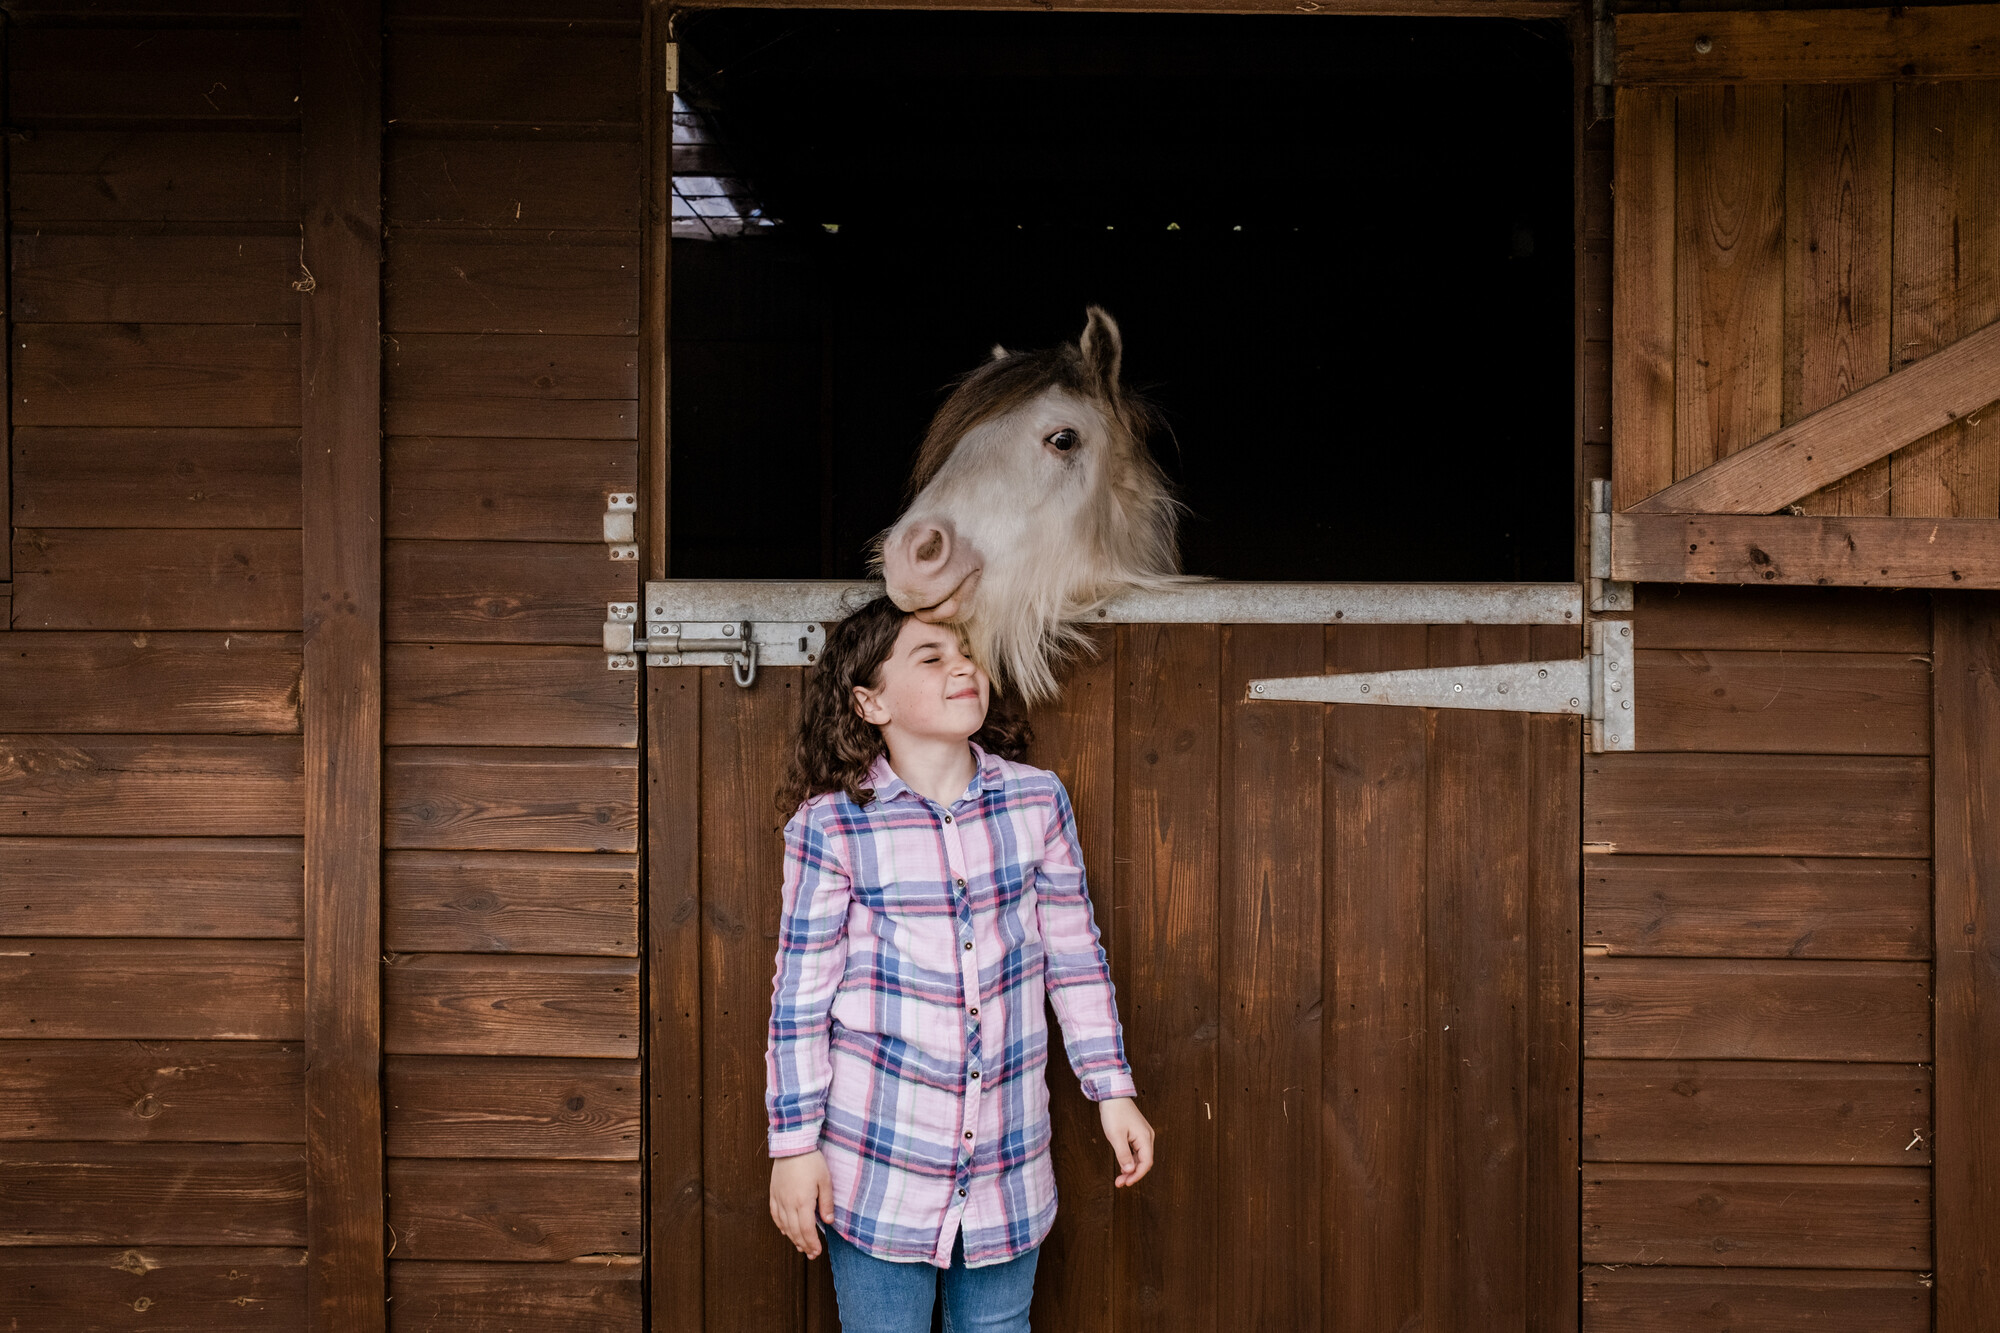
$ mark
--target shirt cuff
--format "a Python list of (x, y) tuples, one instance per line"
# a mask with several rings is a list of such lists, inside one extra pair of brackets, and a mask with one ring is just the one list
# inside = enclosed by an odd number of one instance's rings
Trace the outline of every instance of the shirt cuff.
[(1103, 1071), (1094, 1073), (1082, 1080), (1082, 1089), (1087, 1099), (1094, 1102), (1123, 1097), (1136, 1098), (1136, 1081), (1128, 1069), (1121, 1071)]
[(770, 1131), (768, 1135), (768, 1153), (773, 1159), (806, 1154), (818, 1148), (823, 1121), (817, 1119), (807, 1125), (784, 1131)]

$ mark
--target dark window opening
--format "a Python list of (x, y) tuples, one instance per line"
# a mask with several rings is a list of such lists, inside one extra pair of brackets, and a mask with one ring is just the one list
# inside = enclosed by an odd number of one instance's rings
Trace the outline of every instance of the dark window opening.
[(949, 383), (999, 344), (1033, 348), (1078, 336), (1088, 302), (1105, 305), (1124, 331), (1126, 381), (1159, 403), (1170, 428), (1152, 447), (1193, 511), (1180, 528), (1187, 572), (1250, 580), (1564, 580), (1572, 577), (1574, 419), (1571, 56), (1560, 22), (1460, 18), (881, 13), (732, 10), (682, 16), (672, 288), (672, 573), (677, 577), (861, 577), (871, 539), (896, 518), (916, 444)]

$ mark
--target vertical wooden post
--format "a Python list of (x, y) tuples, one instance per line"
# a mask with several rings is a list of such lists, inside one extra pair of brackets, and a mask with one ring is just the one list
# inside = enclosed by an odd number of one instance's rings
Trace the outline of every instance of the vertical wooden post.
[(380, 1081), (381, 1015), (379, 982), (382, 728), (380, 344), (381, 181), (381, 18), (379, 0), (305, 0), (302, 17), (302, 237), (301, 426), (304, 622), (303, 732), (306, 775), (304, 925), (307, 1146), (308, 1328), (326, 1333), (380, 1330), (385, 1324), (384, 1170)]
[(648, 579), (667, 579), (670, 569), (670, 389), (669, 360), (671, 268), (673, 97), (679, 85), (677, 47), (670, 37), (670, 11), (664, 0), (647, 0), (643, 32), (645, 84), (641, 101), (645, 169), (642, 237), (640, 467)]
[(1935, 905), (1934, 1170), (1936, 1321), (1938, 1333), (1969, 1333), (1988, 1328), (2000, 1304), (2000, 1130), (2000, 951), (2000, 735), (2000, 594), (1944, 592), (1934, 597), (1934, 849)]

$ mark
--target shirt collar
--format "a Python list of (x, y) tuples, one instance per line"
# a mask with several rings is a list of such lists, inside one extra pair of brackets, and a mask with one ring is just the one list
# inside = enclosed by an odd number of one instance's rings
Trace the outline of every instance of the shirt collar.
[[(876, 801), (889, 801), (906, 794), (915, 799), (924, 799), (894, 773), (885, 750), (877, 755), (869, 768), (865, 785), (872, 790)], [(987, 751), (975, 741), (970, 741), (977, 771), (966, 790), (999, 790), (1006, 784), (1001, 757)], [(952, 805), (965, 798), (963, 794)]]

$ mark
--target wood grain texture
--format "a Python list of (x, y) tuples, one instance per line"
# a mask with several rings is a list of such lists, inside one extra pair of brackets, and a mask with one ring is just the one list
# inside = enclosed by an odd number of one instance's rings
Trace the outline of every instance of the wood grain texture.
[(637, 1060), (554, 1058), (512, 1058), (397, 1055), (385, 1060), (384, 1097), (388, 1153), (393, 1157), (564, 1159), (636, 1161), (640, 1158), (640, 1070)]
[(299, 730), (300, 641), (295, 634), (110, 634), (50, 632), (24, 636), (0, 651), (0, 732), (212, 732), (282, 734)]
[(1585, 1263), (1701, 1265), (1930, 1270), (1931, 1173), (1921, 1168), (1675, 1165), (1594, 1163), (1583, 1172), (1583, 1242)]
[(413, 234), (402, 236), (389, 248), (384, 277), (384, 327), (396, 333), (475, 333), (637, 335), (639, 316), (638, 247), (635, 240), (607, 245), (535, 236), (530, 244), (513, 244), (493, 237)]
[(385, 380), (384, 428), (391, 434), (486, 437), (636, 439), (637, 339), (619, 336), (502, 335), (413, 333), (397, 335), (385, 344), (383, 364)]
[(2000, 534), (1988, 520), (1963, 518), (1622, 515), (1612, 517), (1612, 577), (1645, 582), (1698, 582), (1961, 589), (2000, 587)]
[(576, 1056), (634, 1059), (638, 1052), (637, 964), (635, 960), (544, 955), (392, 954), (382, 968), (383, 1052), (413, 1055)]
[(391, 225), (400, 228), (470, 228), (538, 236), (553, 230), (635, 230), (640, 226), (640, 148), (630, 141), (538, 141), (513, 138), (471, 139), (396, 135), (385, 150), (386, 215)]
[(388, 1268), (389, 1328), (397, 1333), (438, 1333), (442, 1330), (488, 1323), (519, 1333), (564, 1333), (577, 1328), (640, 1329), (647, 1319), (640, 1264), (632, 1257), (592, 1255), (567, 1262), (471, 1262), (390, 1260)]
[(1585, 842), (1608, 852), (1669, 854), (1924, 857), (1930, 853), (1930, 762), (1910, 757), (1674, 754), (1631, 753), (1585, 756)]
[(385, 632), (391, 641), (405, 643), (477, 643), (566, 644), (598, 650), (591, 654), (602, 670), (602, 631), (608, 601), (635, 601), (640, 594), (637, 562), (609, 560), (607, 547), (599, 543), (392, 541), (385, 545)]
[(1938, 1328), (1943, 1333), (1976, 1330), (2000, 1304), (2000, 1152), (1990, 1131), (2000, 1111), (2000, 1071), (1991, 1055), (2000, 1030), (2000, 949), (1996, 949), (1996, 910), (2000, 908), (2000, 867), (1988, 789), (2000, 727), (2000, 635), (1996, 635), (1996, 600), (1991, 594), (1939, 596), (1936, 606), (1937, 726), (1939, 739), (1935, 796), (1937, 813), (1936, 994)]
[(1930, 753), (1930, 664), (1917, 655), (1669, 650), (1639, 648), (1635, 654), (1633, 695), (1640, 703), (1636, 718), (1638, 749), (1645, 751), (1680, 751), (1919, 755)]
[(384, 653), (385, 745), (545, 745), (637, 747), (637, 675), (606, 670), (602, 652), (568, 647), (446, 644), (391, 644)]
[(1931, 1162), (1931, 1070), (1921, 1065), (1734, 1061), (1592, 1060), (1584, 1064), (1584, 1157), (1590, 1161), (1743, 1163), (1926, 1166)]
[(399, 848), (536, 851), (633, 852), (637, 850), (637, 760), (630, 752), (615, 750), (478, 747), (395, 747), (386, 752), (384, 775), (385, 847)]
[(1583, 941), (1617, 956), (1921, 960), (1931, 958), (1931, 866), (1927, 861), (1757, 857), (1594, 855), (1585, 856)]
[(305, 1256), (302, 1248), (164, 1245), (140, 1248), (40, 1246), (0, 1249), (0, 1287), (11, 1291), (10, 1312), (34, 1327), (128, 1329), (152, 1328), (182, 1333), (215, 1330), (222, 1333), (266, 1327), (273, 1323), (302, 1328), (305, 1317)]
[(1120, 1323), (1162, 1330), (1210, 1328), (1219, 1297), (1220, 1099), (1219, 891), (1221, 850), (1215, 813), (1219, 808), (1219, 630), (1214, 626), (1120, 626), (1117, 769), (1122, 775), (1115, 857), (1121, 872), (1109, 934), (1129, 1058), (1149, 1121), (1181, 1131), (1171, 1152), (1164, 1145), (1143, 1188), (1119, 1191), (1114, 1200), (1112, 1281), (1123, 1298), (1116, 1307)]
[(1927, 656), (1931, 648), (1931, 602), (1927, 593), (1832, 588), (1746, 587), (1694, 584), (1648, 585), (1635, 589), (1635, 642), (1640, 649), (1767, 651), (1874, 652)]
[(11, 1140), (80, 1140), (158, 1143), (187, 1142), (304, 1142), (304, 1052), (301, 1043), (246, 1041), (149, 1041), (113, 1040), (29, 1040), (0, 1042), (0, 1138)]
[(302, 543), (298, 531), (283, 529), (83, 529), (21, 527), (14, 530), (15, 618), (17, 628), (56, 630), (296, 630), (302, 621)]
[(628, 441), (438, 437), (394, 437), (385, 442), (385, 535), (391, 538), (587, 542), (601, 538), (607, 494), (638, 489), (634, 446)]
[(194, 937), (298, 939), (302, 933), (303, 843), (297, 838), (136, 837), (0, 837), (0, 914), (11, 934), (26, 936)]
[(295, 1041), (303, 1035), (304, 977), (300, 944), (285, 940), (126, 940), (13, 938), (0, 951), (0, 1038)]
[(303, 758), (299, 740), (283, 737), (92, 736), (67, 735), (0, 736), (0, 804), (10, 836), (299, 836), (303, 820)]
[(636, 1254), (641, 1243), (640, 1174), (637, 1162), (543, 1161), (390, 1158), (387, 1165), (387, 1225), (398, 1235), (398, 1258), (559, 1262), (585, 1255)]
[(291, 427), (299, 424), (300, 332), (286, 324), (178, 324), (70, 323), (13, 326), (12, 416), (16, 425), (130, 427)]
[(401, 125), (437, 135), (448, 126), (456, 130), (505, 127), (553, 132), (610, 134), (637, 140), (640, 91), (637, 31), (609, 32), (592, 28), (529, 31), (501, 29), (482, 31), (397, 30), (394, 38), (388, 97)]
[(1923, 963), (1596, 958), (1585, 969), (1583, 1031), (1586, 1053), (1592, 1057), (1678, 1059), (1926, 1061), (1931, 1057), (1930, 968)]
[(1676, 92), (1672, 89), (1620, 87), (1615, 90), (1614, 283), (1611, 377), (1613, 509), (1624, 510), (1674, 481), (1677, 396), (1676, 291)]
[(300, 210), (300, 151), (298, 134), (284, 131), (176, 130), (150, 126), (116, 130), (42, 129), (10, 145), (9, 205), (16, 227), (46, 226), (67, 221), (158, 223), (233, 223), (296, 224)]
[(1724, 1326), (1784, 1333), (1928, 1333), (1931, 1328), (1931, 1282), (1912, 1272), (1761, 1269), (1685, 1269), (1645, 1266), (1586, 1269), (1582, 1279), (1584, 1327), (1592, 1333), (1677, 1333), (1706, 1321), (1724, 1321)]
[(266, 235), (77, 235), (32, 233), (14, 238), (10, 256), (15, 317), (23, 321), (57, 323), (296, 324), (300, 318), (299, 294), (291, 285), (298, 276), (296, 238)]
[(194, 26), (161, 28), (63, 27), (32, 25), (13, 32), (9, 105), (14, 121), (41, 124), (143, 121), (234, 123), (264, 128), (298, 118), (302, 39), (296, 28), (246, 27), (234, 30)]
[[(1803, 13), (1766, 11), (1619, 14), (1616, 25), (1618, 83), (1765, 82), (1803, 84), (1871, 80), (1991, 78), (2000, 44), (2000, 21), (1988, 5), (1904, 9), (1873, 7)], [(1708, 49), (1696, 49), (1696, 36), (1707, 39)]]
[(300, 475), (296, 429), (23, 427), (13, 437), (15, 523), (22, 527), (69, 528), (297, 528), (300, 523)]
[(305, 1149), (294, 1144), (137, 1144), (0, 1142), (0, 1246), (161, 1245), (179, 1246), (302, 1245), (306, 1237)]
[(534, 953), (633, 957), (638, 953), (638, 874), (634, 857), (621, 854), (589, 855), (538, 852), (401, 850), (387, 853), (384, 860), (383, 944), (393, 952)]

